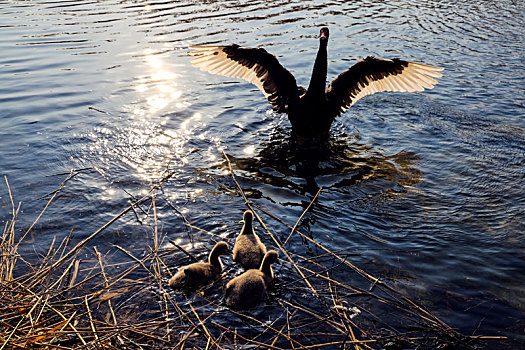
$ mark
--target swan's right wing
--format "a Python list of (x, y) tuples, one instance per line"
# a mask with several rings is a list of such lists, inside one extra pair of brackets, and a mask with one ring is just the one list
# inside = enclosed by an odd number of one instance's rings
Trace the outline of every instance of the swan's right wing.
[(279, 112), (286, 112), (290, 100), (295, 99), (299, 96), (301, 90), (297, 85), (294, 76), (278, 62), (277, 58), (262, 48), (256, 48), (242, 47), (234, 44), (227, 46), (193, 46), (188, 54), (194, 57), (190, 60), (193, 66), (197, 67), (204, 71), (224, 76), (243, 79), (257, 86), (263, 93), (275, 110)]

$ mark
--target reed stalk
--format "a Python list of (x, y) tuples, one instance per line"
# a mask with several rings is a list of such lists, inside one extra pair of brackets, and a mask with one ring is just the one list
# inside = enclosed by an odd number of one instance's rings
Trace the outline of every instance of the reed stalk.
[[(277, 267), (277, 283), (270, 288), (270, 294), (255, 313), (251, 310), (240, 312), (225, 308), (219, 298), (225, 281), (218, 281), (184, 298), (167, 288), (167, 280), (175, 269), (169, 261), (173, 257), (195, 261), (198, 252), (186, 249), (169, 239), (158, 218), (164, 191), (162, 185), (174, 174), (169, 172), (141, 198), (132, 197), (130, 204), (84, 239), (75, 244), (71, 229), (60, 242), (54, 238), (43, 257), (29, 262), (17, 252), (25, 239), (54, 202), (56, 197), (81, 171), (70, 171), (50, 197), (37, 217), (26, 230), (16, 230), (22, 204), (16, 202), (6, 177), (5, 182), (11, 206), (10, 217), (4, 224), (0, 244), (0, 350), (35, 348), (62, 349), (133, 349), (170, 348), (223, 349), (257, 347), (267, 349), (380, 349), (387, 345), (412, 348), (435, 348), (445, 345), (463, 349), (473, 349), (484, 342), (496, 344), (505, 337), (467, 336), (460, 334), (428, 310), (415, 302), (380, 278), (351, 262), (354, 255), (332, 250), (298, 230), (299, 224), (318, 199), (321, 188), (291, 226), (276, 215), (251, 202), (236, 177), (233, 164), (224, 152), (225, 162), (236, 188), (229, 188), (217, 180), (218, 186), (225, 186), (229, 193), (237, 193), (247, 207), (252, 210), (267, 236), (284, 255), (281, 266)], [(140, 223), (149, 226), (142, 253), (114, 244), (103, 254), (92, 244), (93, 239), (131, 211)], [(288, 243), (294, 233), (318, 249), (323, 254), (303, 256)], [(383, 321), (377, 314), (394, 313), (405, 321), (403, 327)], [(263, 216), (277, 225), (280, 232), (290, 232), (284, 242), (263, 222)], [(193, 225), (184, 216), (182, 225), (206, 233), (216, 241), (223, 237)], [(369, 288), (356, 285), (356, 281), (369, 283)], [(235, 272), (226, 270), (223, 276), (231, 278)], [(118, 263), (113, 262), (113, 255), (119, 255)], [(165, 207), (176, 209), (170, 201)]]

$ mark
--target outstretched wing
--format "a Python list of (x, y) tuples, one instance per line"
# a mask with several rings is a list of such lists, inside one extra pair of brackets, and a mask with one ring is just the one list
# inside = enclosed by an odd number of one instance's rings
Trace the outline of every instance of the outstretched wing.
[(301, 90), (297, 86), (294, 76), (278, 62), (277, 58), (262, 48), (254, 48), (242, 47), (234, 44), (227, 46), (192, 46), (189, 55), (196, 56), (190, 60), (193, 66), (197, 67), (204, 71), (225, 76), (243, 79), (256, 85), (263, 93), (275, 110), (279, 112), (286, 112), (289, 101), (298, 97)]
[(378, 59), (370, 56), (353, 65), (353, 66), (333, 80), (327, 90), (327, 99), (337, 108), (338, 112), (343, 112), (364, 96), (383, 91), (410, 92), (421, 91), (433, 88), (437, 82), (434, 78), (442, 77), (442, 73), (437, 73), (444, 69), (419, 63), (409, 62), (398, 59)]

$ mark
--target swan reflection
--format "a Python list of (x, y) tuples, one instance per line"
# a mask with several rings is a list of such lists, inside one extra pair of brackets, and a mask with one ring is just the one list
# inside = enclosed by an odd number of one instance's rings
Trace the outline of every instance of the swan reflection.
[(284, 137), (278, 130), (266, 143), (262, 144), (259, 152), (255, 153), (255, 146), (248, 146), (243, 149), (243, 153), (247, 157), (238, 157), (228, 154), (234, 168), (254, 174), (256, 181), (295, 190), (300, 193), (316, 194), (320, 187), (344, 191), (358, 185), (366, 187), (370, 190), (393, 193), (405, 191), (405, 187), (411, 186), (421, 181), (422, 175), (417, 166), (419, 159), (413, 152), (402, 151), (393, 155), (385, 155), (373, 147), (356, 142), (351, 136), (345, 135), (331, 136), (325, 139), (305, 140), (294, 137)]

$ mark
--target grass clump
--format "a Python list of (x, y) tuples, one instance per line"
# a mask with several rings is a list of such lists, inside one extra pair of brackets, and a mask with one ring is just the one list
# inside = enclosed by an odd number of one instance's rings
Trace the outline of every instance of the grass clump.
[[(226, 164), (236, 188), (227, 189), (238, 194), (252, 211), (281, 256), (280, 277), (271, 290), (265, 304), (253, 310), (239, 312), (226, 308), (221, 301), (221, 292), (226, 280), (233, 276), (231, 269), (226, 269), (222, 279), (192, 294), (177, 294), (170, 290), (167, 281), (174, 271), (172, 261), (195, 260), (195, 255), (179, 246), (158, 229), (156, 195), (162, 195), (162, 184), (173, 175), (169, 173), (141, 198), (134, 201), (85, 239), (75, 243), (71, 232), (60, 241), (53, 240), (45, 255), (37, 259), (26, 259), (18, 253), (19, 247), (60, 191), (78, 172), (72, 171), (51, 197), (36, 220), (25, 232), (17, 234), (15, 227), (21, 206), (14, 203), (9, 184), (6, 180), (12, 207), (11, 218), (5, 222), (0, 244), (0, 350), (36, 348), (55, 349), (130, 349), (173, 348), (221, 349), (244, 348), (285, 349), (473, 349), (481, 345), (481, 341), (498, 338), (464, 336), (385, 282), (352, 263), (348, 254), (331, 250), (298, 230), (299, 223), (311, 206), (307, 208), (295, 223), (287, 223), (277, 216), (250, 202), (236, 179), (228, 157), (224, 154)], [(140, 253), (115, 245), (101, 253), (92, 240), (129, 211), (136, 212), (137, 207), (150, 221), (150, 232)], [(321, 253), (303, 257), (286, 244), (293, 235), (299, 235)], [(284, 241), (268, 229), (261, 215), (291, 232)], [(357, 279), (370, 287), (366, 289), (347, 283)], [(352, 276), (341, 281), (341, 275)]]

